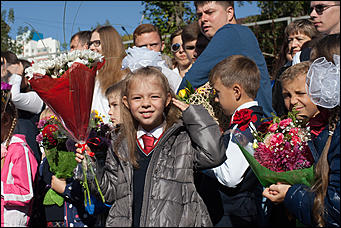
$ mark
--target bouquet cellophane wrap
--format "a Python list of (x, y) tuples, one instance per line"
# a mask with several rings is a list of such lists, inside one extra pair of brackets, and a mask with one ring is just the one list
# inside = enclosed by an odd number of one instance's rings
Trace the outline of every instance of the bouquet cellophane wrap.
[(277, 182), (286, 183), (291, 185), (298, 184), (303, 184), (309, 186), (311, 186), (314, 180), (314, 165), (309, 168), (300, 169), (282, 172), (276, 172), (269, 169), (259, 164), (259, 163), (253, 156), (254, 151), (252, 147), (253, 141), (249, 136), (244, 135), (238, 131), (232, 131), (231, 135), (233, 141), (236, 142), (250, 166), (260, 182), (264, 187), (268, 187), (272, 184), (276, 184)]
[(222, 131), (226, 131), (228, 128), (230, 119), (224, 114), (222, 109), (219, 103), (215, 102), (214, 98), (215, 97), (211, 95), (212, 91), (212, 87), (210, 85), (208, 81), (207, 83), (197, 89), (194, 93), (189, 96), (188, 101), (189, 104), (199, 105), (203, 105), (205, 109), (206, 109), (222, 130)]

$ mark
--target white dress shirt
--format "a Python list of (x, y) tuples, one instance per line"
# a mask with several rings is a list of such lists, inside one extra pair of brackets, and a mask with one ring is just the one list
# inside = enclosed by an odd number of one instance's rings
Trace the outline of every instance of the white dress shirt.
[(164, 131), (164, 130), (166, 126), (166, 122), (164, 121), (163, 123), (149, 132), (148, 132), (145, 130), (139, 125), (138, 127), (137, 134), (137, 138), (140, 145), (144, 148), (144, 144), (142, 139), (141, 137), (146, 134), (149, 136), (152, 136), (157, 139), (155, 140), (154, 141), (154, 146), (157, 143), (160, 137)]
[[(226, 156), (227, 158), (223, 164), (217, 167), (212, 169), (219, 182), (225, 186), (234, 188), (243, 180), (243, 176), (249, 165), (246, 159), (236, 143), (232, 142), (232, 138), (231, 136), (226, 151)], [(245, 103), (237, 108), (230, 119), (233, 120), (235, 114), (238, 110), (252, 107), (253, 106), (258, 106), (258, 102), (254, 101)], [(233, 128), (233, 130), (237, 129), (238, 125), (236, 124)]]

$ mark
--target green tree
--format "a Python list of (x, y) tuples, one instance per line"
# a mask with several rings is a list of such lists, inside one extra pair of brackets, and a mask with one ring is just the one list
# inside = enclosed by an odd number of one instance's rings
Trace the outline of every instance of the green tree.
[[(158, 27), (162, 35), (169, 35), (190, 22), (195, 19), (195, 14), (191, 6), (192, 6), (193, 2), (191, 1), (142, 1), (142, 6), (144, 6), (143, 14), (145, 19), (150, 21), (150, 23)], [(168, 54), (170, 53), (169, 46), (169, 39), (165, 39), (166, 47), (164, 52)]]
[(2, 10), (1, 13), (1, 50), (4, 51), (11, 51), (17, 55), (22, 53), (22, 45), (21, 45), (16, 41), (11, 39), (11, 37), (9, 35), (11, 28), (10, 24), (13, 24), (14, 22), (14, 11), (11, 7), (8, 12), (6, 10)]

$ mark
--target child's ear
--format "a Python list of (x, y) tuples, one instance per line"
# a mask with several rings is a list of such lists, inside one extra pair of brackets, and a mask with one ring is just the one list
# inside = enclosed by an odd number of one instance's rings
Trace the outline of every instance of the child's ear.
[(240, 85), (239, 84), (235, 84), (232, 86), (233, 90), (234, 96), (237, 101), (241, 99), (242, 93), (242, 89)]
[(167, 96), (165, 106), (166, 107), (169, 105), (172, 99), (172, 97), (170, 93), (168, 93)]
[(122, 103), (127, 107), (125, 108), (130, 109), (129, 104), (127, 98), (127, 96), (123, 96), (122, 101)]

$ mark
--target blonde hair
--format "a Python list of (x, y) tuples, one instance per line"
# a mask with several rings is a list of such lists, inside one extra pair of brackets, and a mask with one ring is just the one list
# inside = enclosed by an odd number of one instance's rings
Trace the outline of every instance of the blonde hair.
[(291, 81), (299, 76), (304, 75), (305, 77), (309, 70), (310, 63), (309, 61), (305, 61), (294, 65), (285, 70), (280, 76), (280, 80), (281, 82), (289, 80), (290, 81)]
[[(119, 143), (125, 138), (127, 141), (129, 153), (127, 160), (135, 167), (138, 167), (138, 156), (136, 150), (136, 134), (139, 123), (134, 119), (129, 109), (122, 103), (121, 106), (121, 116), (123, 124), (120, 139), (116, 141), (114, 148), (116, 155), (122, 159), (119, 153), (118, 148)], [(134, 73), (129, 73), (125, 79), (125, 84), (122, 89), (121, 98), (128, 97), (131, 91), (130, 88), (132, 82), (143, 79), (144, 80), (152, 79), (159, 80), (160, 84), (162, 87), (162, 91), (164, 91), (165, 95), (170, 94), (172, 98), (175, 98), (175, 94), (170, 87), (167, 79), (162, 72), (155, 67), (148, 66), (139, 69), (133, 72)], [(179, 120), (180, 114), (180, 110), (175, 106), (171, 102), (164, 110), (164, 115), (166, 122), (166, 130)]]
[(102, 55), (103, 53), (105, 59), (105, 63), (103, 67), (99, 71), (97, 76), (96, 76), (100, 83), (101, 90), (104, 95), (107, 88), (121, 80), (129, 71), (127, 70), (121, 70), (122, 66), (122, 60), (126, 55), (123, 43), (121, 37), (117, 31), (111, 26), (100, 26), (91, 32), (98, 32), (100, 38), (102, 50)]

